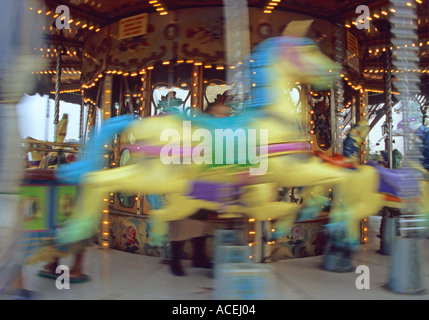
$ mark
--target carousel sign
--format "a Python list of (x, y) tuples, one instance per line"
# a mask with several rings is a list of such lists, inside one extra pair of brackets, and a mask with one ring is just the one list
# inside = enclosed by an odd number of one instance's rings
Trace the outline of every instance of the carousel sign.
[(359, 65), (360, 65), (359, 60), (359, 46), (357, 38), (348, 31), (347, 32), (347, 46), (346, 50), (347, 54), (347, 65), (348, 65), (357, 72), (359, 73), (360, 68)]
[(138, 36), (143, 35), (147, 33), (148, 17), (147, 12), (142, 14), (136, 15), (131, 17), (120, 20), (119, 25), (119, 39), (124, 39)]

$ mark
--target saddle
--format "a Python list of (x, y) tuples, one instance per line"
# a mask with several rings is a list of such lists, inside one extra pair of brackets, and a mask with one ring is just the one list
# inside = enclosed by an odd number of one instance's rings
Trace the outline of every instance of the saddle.
[(347, 158), (341, 154), (335, 153), (331, 156), (324, 155), (321, 151), (317, 150), (311, 152), (316, 156), (322, 159), (323, 161), (335, 166), (345, 168), (351, 169), (355, 169), (356, 167), (354, 163), (347, 161)]
[(372, 161), (368, 161), (367, 164), (376, 168), (380, 177), (379, 192), (385, 195), (385, 200), (398, 203), (403, 201), (401, 197), (405, 194), (416, 200), (421, 198), (419, 183), (418, 179), (414, 178), (414, 174), (412, 169), (408, 168), (409, 169), (390, 169), (382, 167)]

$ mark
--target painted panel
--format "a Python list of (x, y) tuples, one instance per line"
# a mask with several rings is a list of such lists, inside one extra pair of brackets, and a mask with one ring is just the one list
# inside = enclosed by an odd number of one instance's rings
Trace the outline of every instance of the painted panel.
[(56, 199), (55, 204), (56, 211), (55, 220), (56, 224), (61, 224), (65, 222), (71, 215), (73, 211), (75, 205), (77, 193), (77, 186), (73, 185), (63, 185), (58, 187), (57, 185), (55, 195)]
[(276, 240), (274, 247), (272, 250), (272, 259), (277, 260), (293, 258), (298, 258), (323, 254), (323, 251), (327, 240), (324, 226), (326, 221), (317, 222), (299, 223), (295, 224), (290, 233)]
[(23, 218), (23, 231), (40, 230), (49, 230), (49, 208), (47, 204), (49, 200), (49, 187), (41, 185), (39, 186), (21, 186), (20, 198), (19, 205), (19, 212)]

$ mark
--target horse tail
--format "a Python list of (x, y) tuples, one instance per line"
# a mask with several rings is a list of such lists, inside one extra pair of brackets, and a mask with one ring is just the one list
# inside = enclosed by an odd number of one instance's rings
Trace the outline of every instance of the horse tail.
[(130, 124), (134, 120), (134, 116), (126, 115), (121, 116), (109, 119), (104, 122), (99, 133), (93, 133), (89, 141), (90, 141), (83, 150), (82, 159), (73, 163), (63, 165), (59, 166), (55, 173), (58, 180), (67, 183), (78, 184), (84, 175), (93, 171), (100, 170), (105, 166), (101, 160), (100, 155), (105, 154), (105, 145), (111, 141), (114, 135), (123, 132)]

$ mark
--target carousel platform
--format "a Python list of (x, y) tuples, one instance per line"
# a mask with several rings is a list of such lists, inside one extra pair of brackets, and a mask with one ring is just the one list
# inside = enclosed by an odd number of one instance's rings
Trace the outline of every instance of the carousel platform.
[[(88, 248), (84, 266), (85, 271), (91, 278), (89, 282), (70, 284), (70, 289), (57, 289), (54, 280), (39, 277), (37, 273), (40, 268), (41, 264), (24, 267), (24, 275), (27, 289), (34, 291), (34, 299), (39, 300), (196, 300), (214, 300), (215, 280), (210, 270), (192, 268), (189, 260), (182, 261), (188, 276), (178, 277), (174, 276), (170, 273), (169, 266), (160, 258), (128, 253), (121, 251), (94, 246)], [(317, 256), (276, 261), (268, 264), (273, 268), (272, 297), (275, 300), (429, 300), (429, 239), (422, 240), (420, 254), (423, 286), (427, 289), (423, 294), (400, 294), (389, 291), (386, 287), (389, 271), (389, 256), (378, 254), (379, 245), (378, 228), (373, 226), (370, 241), (361, 247), (353, 256), (353, 263), (356, 267), (360, 265), (367, 265), (370, 271), (370, 289), (357, 289), (356, 280), (359, 274), (354, 271), (342, 273), (331, 272), (321, 269), (323, 256)], [(73, 262), (69, 259), (65, 259), (60, 262), (66, 265)]]

